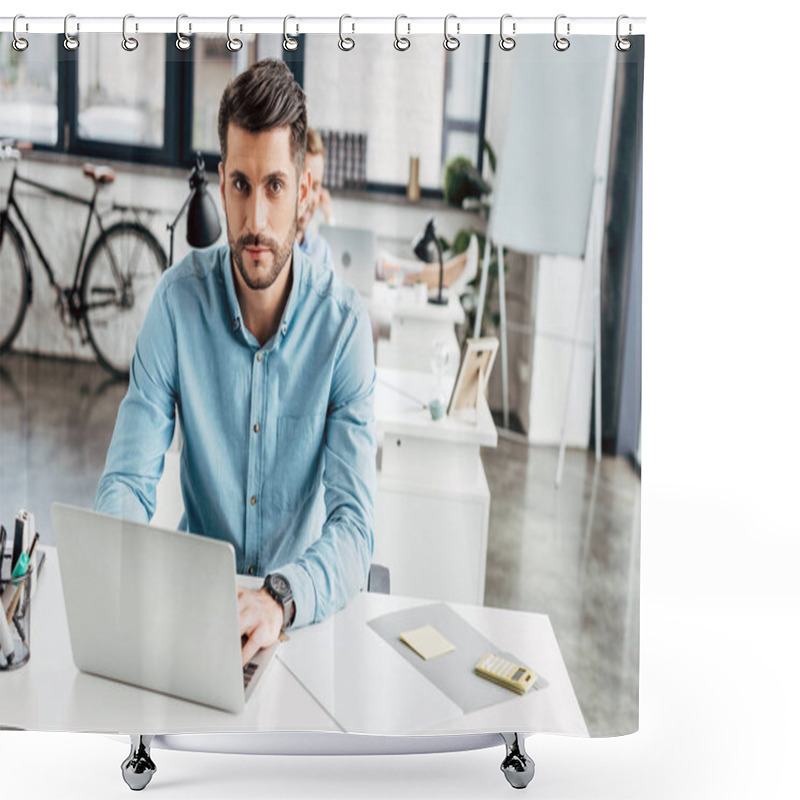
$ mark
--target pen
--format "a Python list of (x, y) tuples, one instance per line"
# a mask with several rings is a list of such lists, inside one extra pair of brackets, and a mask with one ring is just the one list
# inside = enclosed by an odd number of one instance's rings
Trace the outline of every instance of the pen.
[(396, 387), (391, 384), (386, 382), (385, 380), (379, 379), (378, 382), (383, 385), (395, 392), (414, 402), (419, 405), (424, 409), (428, 407), (428, 406), (417, 398), (410, 394)]
[(10, 624), (16, 611), (17, 606), (19, 602), (24, 581), (20, 581), (14, 594), (5, 617), (6, 623)]
[[(13, 638), (4, 613), (0, 614), (0, 650), (6, 660), (7, 665), (13, 663), (15, 651)], [(0, 569), (4, 563), (5, 547), (7, 533), (4, 526), (0, 526)]]
[(33, 557), (35, 549), (40, 537), (40, 533), (36, 532), (29, 549), (27, 552), (29, 562), (33, 562)]
[(14, 579), (18, 578), (24, 575), (32, 561), (32, 556), (39, 538), (39, 533), (37, 532), (34, 537), (33, 541), (28, 551), (21, 554), (13, 571), (11, 577)]
[(12, 582), (10, 582), (10, 577), (6, 582), (6, 586), (0, 599), (0, 600), (4, 614), (9, 607), (16, 588)]
[(30, 561), (30, 559), (27, 553), (22, 553), (19, 558), (15, 567), (11, 574), (11, 578), (14, 579), (20, 578), (27, 571)]
[(24, 511), (21, 511), (17, 516), (15, 520), (13, 545), (11, 566), (13, 570), (19, 557), (23, 551), (23, 540), (25, 523), (24, 520)]
[[(20, 599), (24, 581), (20, 581), (9, 606), (6, 616), (6, 620), (10, 624), (15, 612)], [(34, 554), (39, 538), (38, 532), (34, 537), (34, 538), (28, 553), (22, 554), (27, 557), (27, 560), (30, 565), (31, 558)], [(23, 556), (20, 556), (19, 562), (23, 561)]]
[(6, 530), (4, 526), (0, 525), (0, 579), (2, 576), (2, 567), (5, 561), (5, 546), (7, 535)]
[(39, 533), (35, 532), (29, 553), (29, 557), (31, 568), (31, 575), (30, 579), (31, 583), (30, 590), (30, 597), (32, 598), (36, 592), (37, 586), (39, 561), (35, 556), (35, 548), (39, 538)]
[(18, 618), (14, 616), (13, 621), (15, 626), (19, 634), (21, 640), (27, 649), (29, 649), (29, 646), (21, 624)]
[(9, 626), (4, 615), (0, 614), (0, 649), (8, 664), (10, 664), (14, 659), (14, 643)]

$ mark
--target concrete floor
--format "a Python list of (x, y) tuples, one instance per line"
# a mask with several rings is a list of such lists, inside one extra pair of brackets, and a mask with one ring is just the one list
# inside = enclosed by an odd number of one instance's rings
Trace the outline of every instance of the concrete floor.
[[(548, 613), (590, 732), (594, 736), (625, 734), (638, 729), (640, 480), (625, 459), (604, 458), (598, 467), (592, 454), (568, 450), (561, 489), (555, 490), (556, 448), (534, 448), (500, 438), (497, 449), (484, 449), (483, 458), (492, 497), (487, 564), (486, 605)], [(43, 543), (53, 544), (49, 508), (54, 499), (91, 507), (125, 385), (110, 379), (97, 364), (6, 354), (0, 364), (0, 518), (8, 528), (20, 507), (34, 511)]]

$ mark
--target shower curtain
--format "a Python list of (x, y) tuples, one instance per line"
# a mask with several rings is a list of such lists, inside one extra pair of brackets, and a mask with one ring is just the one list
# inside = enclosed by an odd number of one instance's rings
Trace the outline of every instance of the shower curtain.
[[(600, 736), (628, 734), (638, 728), (639, 426), (641, 399), (641, 190), (643, 37), (547, 35), (464, 35), (452, 19), (441, 34), (415, 34), (398, 18), (393, 37), (355, 31), (345, 18), (337, 34), (248, 33), (229, 20), (227, 33), (138, 33), (133, 18), (124, 34), (78, 32), (26, 35), (28, 47), (15, 49), (11, 32), (0, 33), (2, 239), (0, 243), (2, 458), (0, 518), (9, 531), (20, 507), (34, 512), (45, 558), (31, 610), (30, 660), (17, 670), (0, 671), (0, 724), (36, 730), (191, 732), (307, 730), (406, 735), (510, 730)], [(240, 585), (287, 613), (284, 639), (240, 711), (220, 710), (181, 693), (181, 672), (202, 666), (164, 661), (166, 694), (97, 676), (77, 669), (66, 628), (44, 642), (36, 630), (56, 631), (47, 615), (77, 613), (62, 596), (51, 508), (53, 500), (136, 518), (225, 542), (232, 548)], [(260, 588), (275, 573), (286, 577), (291, 593)], [(497, 656), (495, 680), (475, 669), (486, 655)], [(121, 602), (147, 601), (145, 578)], [(86, 231), (87, 207), (95, 193), (97, 217)], [(290, 89), (300, 110), (284, 109)], [(115, 278), (114, 258), (130, 270)], [(278, 75), (288, 89), (269, 93)], [(125, 575), (120, 560), (106, 568)]]

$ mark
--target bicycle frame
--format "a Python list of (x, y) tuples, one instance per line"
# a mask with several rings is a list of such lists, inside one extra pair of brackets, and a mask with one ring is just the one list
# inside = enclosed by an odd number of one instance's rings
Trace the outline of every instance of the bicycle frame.
[[(11, 236), (12, 268), (19, 262), (22, 279), (22, 293), (13, 311), (3, 317), (3, 351), (9, 348), (24, 321), (26, 312), (33, 299), (33, 258), (28, 253), (28, 240), (40, 262), (56, 295), (56, 308), (64, 326), (78, 330), (82, 344), (91, 344), (101, 364), (116, 377), (127, 377), (130, 361), (129, 342), (120, 348), (113, 342), (122, 340), (131, 318), (117, 318), (116, 313), (132, 308), (136, 297), (140, 295), (141, 310), (146, 312), (149, 292), (167, 264), (163, 249), (144, 221), (156, 213), (156, 209), (136, 205), (106, 204), (99, 208), (98, 197), (102, 187), (113, 180), (113, 172), (97, 172), (85, 164), (82, 172), (93, 180), (93, 191), (89, 197), (49, 186), (48, 180), (41, 181), (22, 175), (14, 168), (7, 192), (6, 205), (0, 212), (0, 247), (6, 236)], [(34, 229), (42, 223), (38, 216), (29, 221), (17, 196), (17, 181), (22, 185), (33, 187), (36, 197), (40, 194), (86, 207), (87, 213), (73, 275), (67, 275), (60, 262), (56, 273)], [(19, 294), (14, 288), (20, 281), (9, 273), (10, 297), (14, 303)], [(149, 290), (135, 285), (140, 264), (145, 264), (140, 277), (148, 281)], [(109, 335), (101, 333), (111, 322), (117, 325)], [(56, 238), (52, 244), (60, 256), (63, 249)], [(97, 231), (90, 237), (93, 219), (97, 221)], [(7, 148), (3, 145), (0, 155), (5, 160)], [(10, 156), (19, 158), (19, 152), (12, 150)]]
[[(99, 192), (99, 186), (95, 186), (91, 200), (51, 187), (29, 178), (19, 175), (15, 166), (12, 176), (7, 198), (7, 204), (3, 213), (8, 215), (13, 208), (46, 271), (51, 286), (58, 292), (65, 291), (55, 278), (53, 270), (25, 216), (16, 201), (14, 194), (14, 189), (17, 182), (31, 186), (49, 195), (82, 205), (87, 206), (89, 210), (75, 269), (75, 274), (72, 286), (69, 291), (72, 296), (79, 297), (78, 291), (82, 281), (82, 267), (92, 219), (96, 219), (102, 235), (106, 233), (101, 218), (96, 209), (97, 196)], [(76, 316), (76, 310), (70, 301), (69, 306), (72, 314)]]

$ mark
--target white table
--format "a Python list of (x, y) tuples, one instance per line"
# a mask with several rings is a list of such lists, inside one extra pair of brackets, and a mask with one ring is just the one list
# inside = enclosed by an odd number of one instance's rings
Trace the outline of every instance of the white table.
[[(427, 402), (434, 394), (436, 379), (432, 374), (378, 368), (375, 407), (379, 441), (382, 445), (376, 504), (375, 546), (374, 560), (390, 568), (393, 590), (404, 595), (483, 605), (489, 520), (490, 495), (479, 448), (497, 446), (497, 432), (485, 398), (481, 397), (477, 413), (471, 421), (447, 417), (434, 421), (427, 410), (406, 395)], [(444, 378), (443, 387), (448, 398), (454, 382), (453, 378)]]
[[(365, 622), (379, 615), (422, 603), (417, 599), (362, 593), (345, 610), (318, 625), (295, 631), (270, 665), (241, 714), (233, 714), (79, 672), (72, 661), (56, 549), (44, 546), (47, 556), (32, 607), (30, 662), (18, 671), (0, 674), (0, 726), (19, 729), (114, 733), (154, 733), (260, 731), (343, 731), (321, 702), (307, 690), (285, 665), (293, 648), (301, 648), (312, 642), (322, 672), (339, 703), (356, 689), (379, 704), (389, 688), (396, 695), (415, 685), (415, 670), (376, 635), (363, 637), (364, 651), (349, 654), (350, 658), (389, 665), (389, 675), (363, 669), (355, 683), (347, 669), (333, 669), (347, 663), (348, 653), (336, 643), (351, 641), (354, 633), (370, 633)], [(548, 680), (548, 688), (519, 697), (509, 693), (509, 701), (405, 734), (430, 734), (520, 730), (585, 736), (589, 735), (547, 615), (453, 604), (452, 608), (496, 645), (522, 658)], [(396, 733), (387, 717), (378, 728), (360, 733)], [(243, 584), (254, 580), (242, 577)]]
[(454, 326), (465, 322), (465, 315), (457, 294), (452, 291), (448, 296), (448, 304), (440, 306), (427, 302), (427, 294), (424, 289), (407, 286), (393, 287), (384, 281), (377, 281), (374, 286), (372, 296), (365, 299), (372, 321), (379, 327), (389, 324), (389, 339), (378, 339), (377, 366), (422, 371), (429, 370), (431, 349), (434, 342), (440, 340), (444, 342), (449, 353), (448, 374), (455, 375), (458, 368), (460, 352)]

